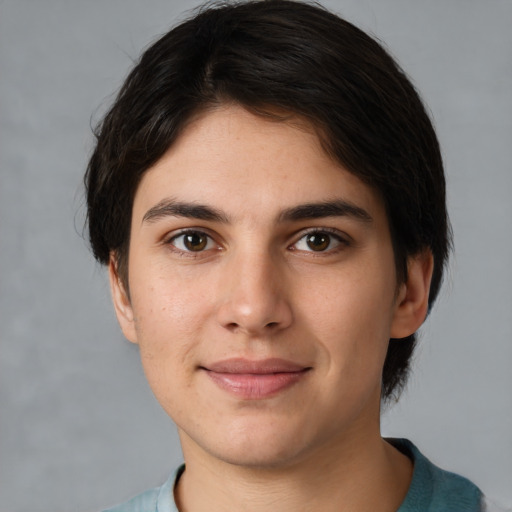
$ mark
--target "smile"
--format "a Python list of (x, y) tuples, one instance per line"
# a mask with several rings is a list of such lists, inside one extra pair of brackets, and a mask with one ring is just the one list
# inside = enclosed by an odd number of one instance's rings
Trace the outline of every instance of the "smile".
[(257, 400), (271, 397), (303, 380), (311, 368), (293, 362), (280, 359), (270, 359), (259, 361), (252, 361), (244, 359), (228, 359), (201, 368), (214, 383), (221, 389), (239, 398), (249, 400)]

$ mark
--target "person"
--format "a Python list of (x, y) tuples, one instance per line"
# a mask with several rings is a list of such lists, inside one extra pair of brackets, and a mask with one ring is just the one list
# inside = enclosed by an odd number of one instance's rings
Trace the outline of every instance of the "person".
[(160, 487), (154, 488), (111, 510), (118, 512), (247, 510), (312, 511), (480, 511), (485, 507), (480, 489), (469, 480), (436, 467), (407, 439), (383, 439), (380, 430), (381, 403), (397, 400), (406, 382), (418, 331), (438, 295), (451, 244), (442, 159), (435, 131), (415, 88), (391, 56), (369, 35), (318, 5), (291, 0), (251, 1), (208, 5), (166, 34), (143, 53), (96, 131), (96, 144), (85, 176), (90, 244), (97, 260), (108, 266), (115, 312), (125, 337), (139, 346), (144, 371), (155, 396), (177, 426), (185, 463)]

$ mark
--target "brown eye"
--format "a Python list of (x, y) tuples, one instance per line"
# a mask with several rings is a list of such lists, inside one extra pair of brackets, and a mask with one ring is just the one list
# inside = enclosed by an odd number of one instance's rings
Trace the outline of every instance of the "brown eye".
[(336, 231), (336, 233), (326, 229), (318, 229), (305, 234), (292, 246), (294, 250), (305, 252), (326, 253), (330, 254), (342, 249), (344, 247), (350, 245), (344, 237)]
[(202, 233), (196, 232), (188, 233), (183, 236), (183, 242), (185, 247), (190, 251), (195, 251), (193, 252), (202, 251), (206, 247), (208, 240), (207, 236)]
[(316, 233), (310, 234), (306, 236), (306, 243), (309, 248), (313, 251), (322, 251), (326, 250), (329, 246), (331, 242), (331, 237), (328, 233)]
[(211, 237), (205, 233), (200, 231), (186, 231), (173, 237), (168, 243), (180, 251), (187, 253), (196, 253), (212, 249), (216, 246)]

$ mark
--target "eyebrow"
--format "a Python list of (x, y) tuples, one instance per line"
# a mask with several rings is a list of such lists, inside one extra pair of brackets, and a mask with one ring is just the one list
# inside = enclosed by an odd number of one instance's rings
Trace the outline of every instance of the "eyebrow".
[(300, 205), (285, 210), (280, 214), (279, 221), (295, 221), (311, 219), (316, 219), (328, 217), (341, 217), (343, 216), (350, 217), (365, 223), (370, 223), (374, 220), (369, 213), (364, 209), (354, 204), (344, 200), (338, 199), (337, 200), (315, 203), (308, 203)]
[(164, 199), (156, 205), (148, 210), (143, 217), (142, 222), (152, 223), (169, 216), (179, 217), (183, 217), (201, 220), (225, 223), (230, 223), (229, 219), (225, 213), (213, 207), (199, 204), (182, 202), (171, 199)]
[[(364, 209), (345, 200), (337, 199), (337, 200), (314, 203), (307, 203), (286, 209), (278, 216), (278, 221), (282, 222), (324, 218), (329, 217), (350, 217), (365, 223), (370, 223), (374, 220), (369, 213)], [(145, 213), (142, 222), (152, 223), (169, 216), (180, 217), (224, 223), (229, 225), (230, 219), (226, 214), (217, 208), (200, 204), (182, 202), (171, 199), (164, 199)]]

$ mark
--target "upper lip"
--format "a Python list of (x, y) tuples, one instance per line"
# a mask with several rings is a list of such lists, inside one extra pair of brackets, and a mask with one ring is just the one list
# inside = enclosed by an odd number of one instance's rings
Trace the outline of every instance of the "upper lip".
[(231, 358), (203, 366), (204, 369), (217, 373), (244, 374), (261, 374), (284, 373), (290, 373), (303, 371), (309, 369), (310, 367), (291, 361), (279, 358), (270, 358), (262, 360), (251, 360), (243, 358)]

